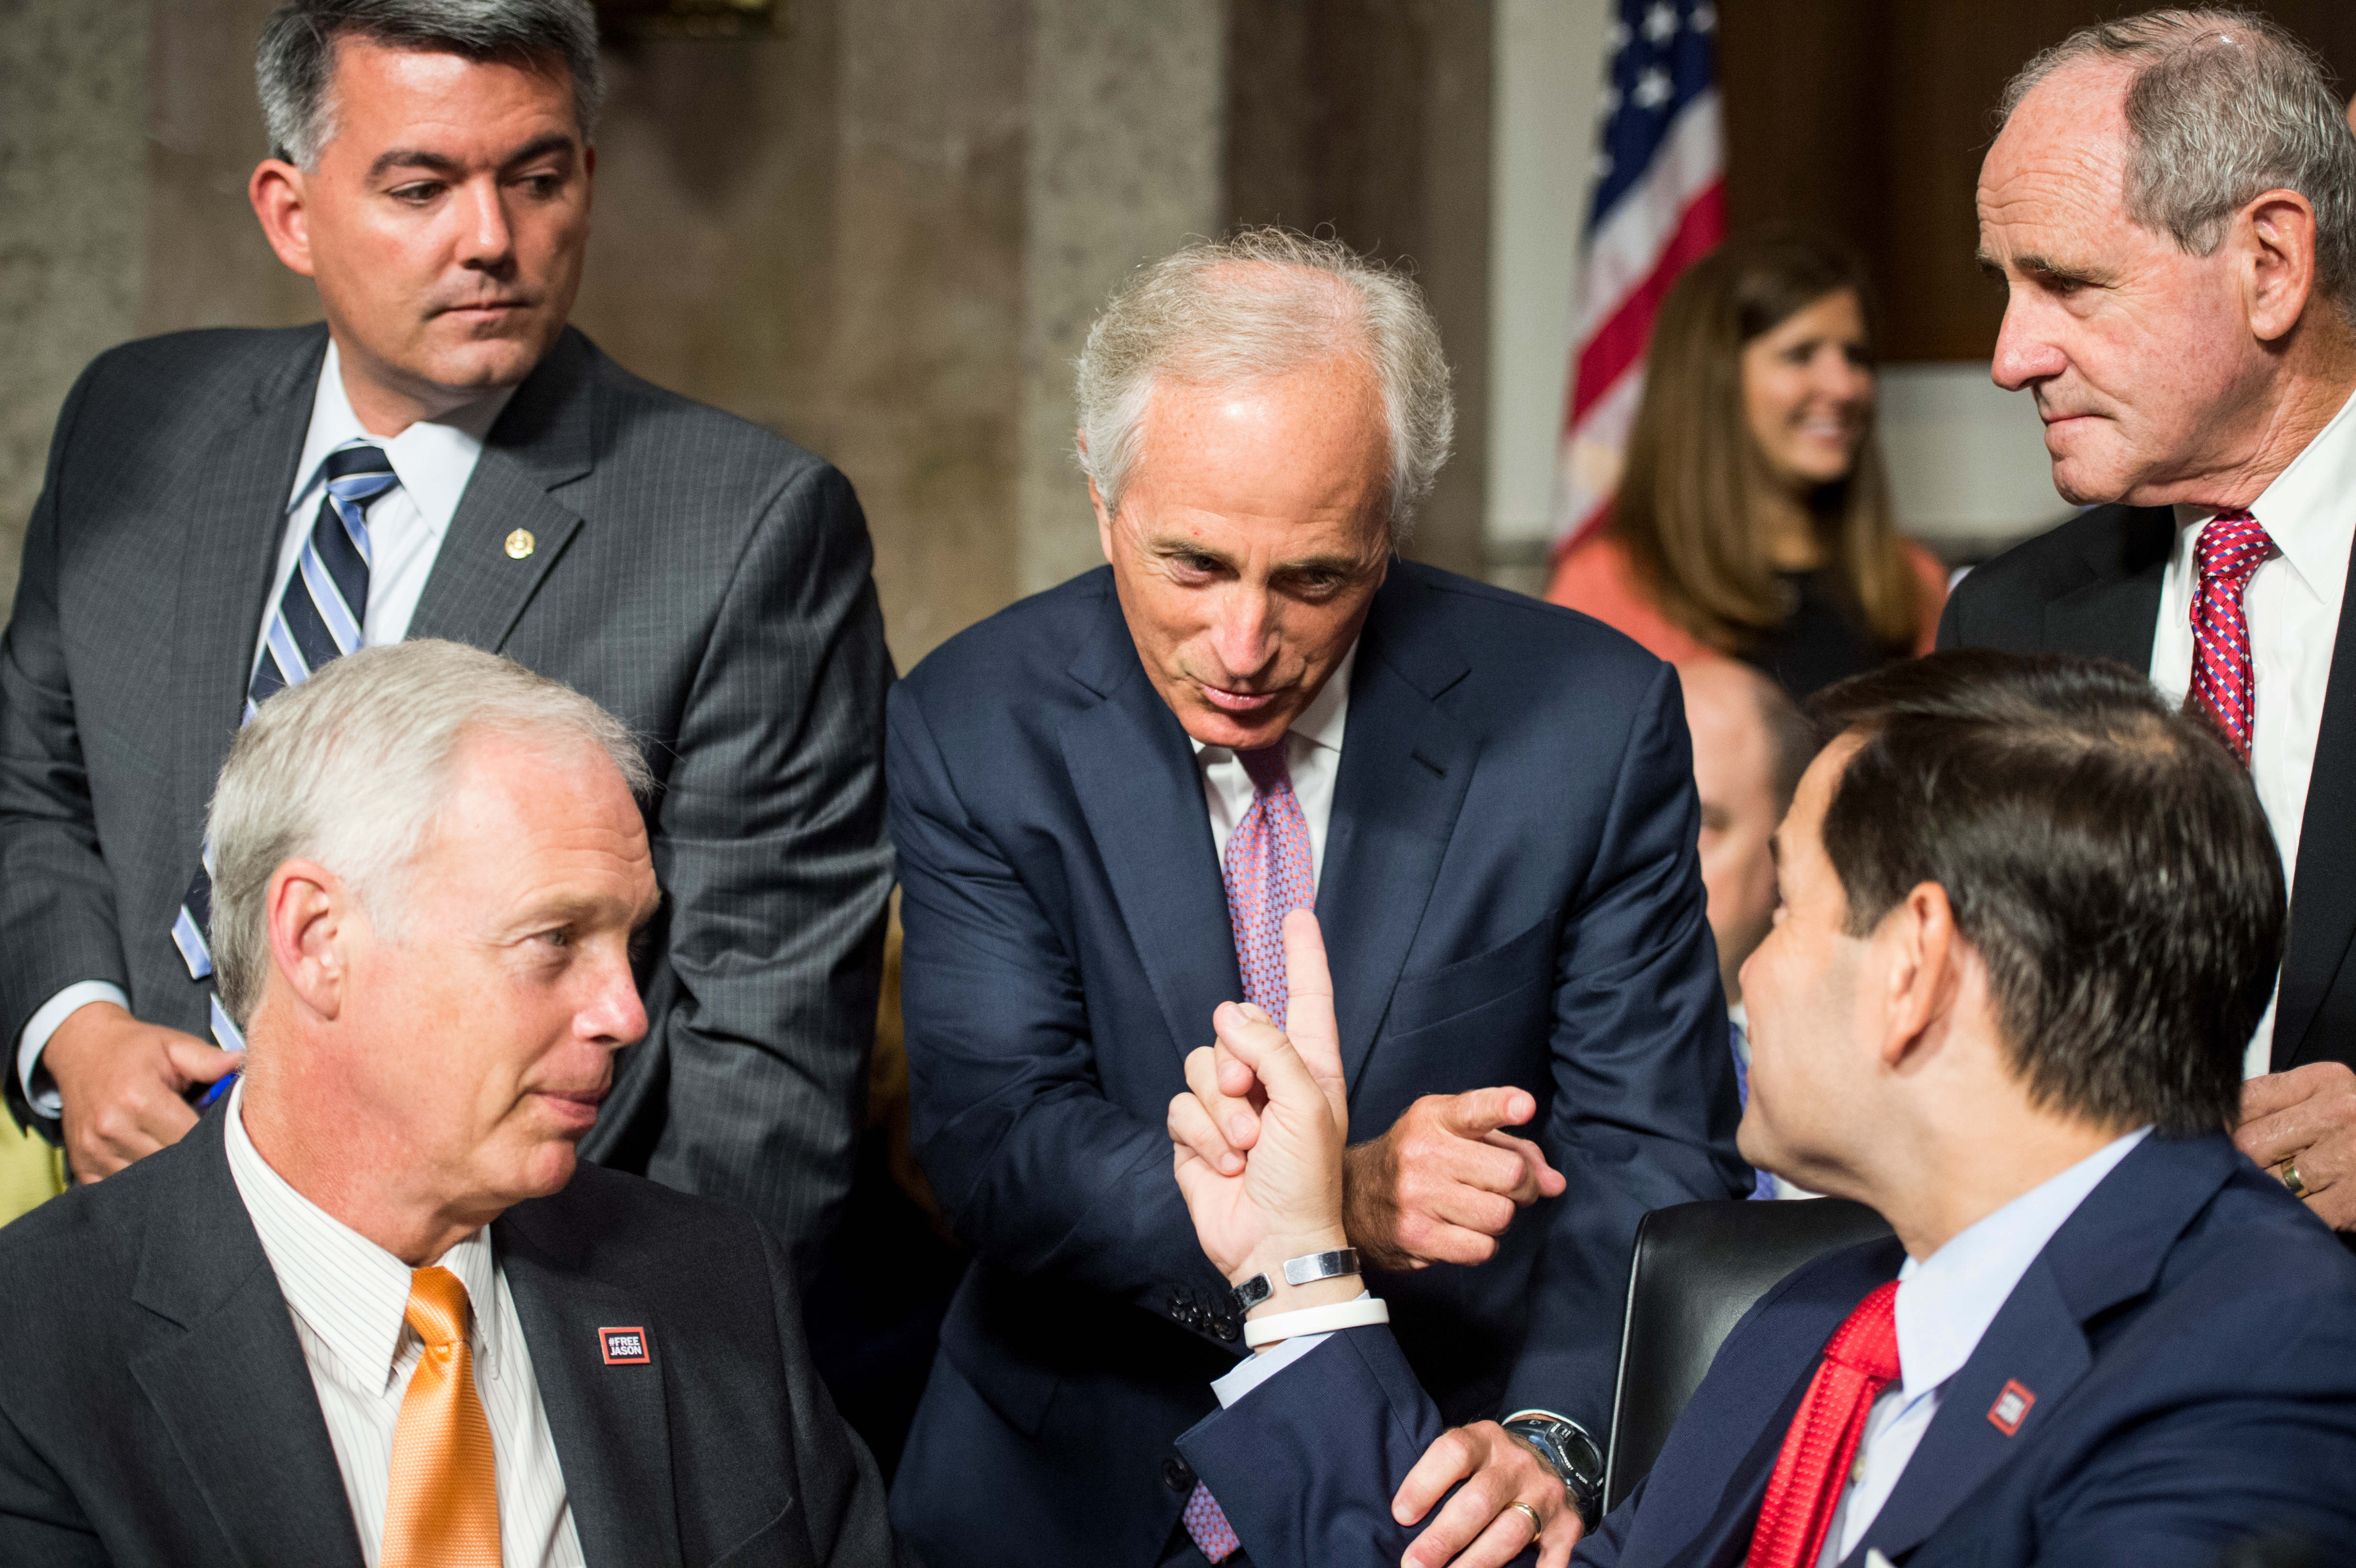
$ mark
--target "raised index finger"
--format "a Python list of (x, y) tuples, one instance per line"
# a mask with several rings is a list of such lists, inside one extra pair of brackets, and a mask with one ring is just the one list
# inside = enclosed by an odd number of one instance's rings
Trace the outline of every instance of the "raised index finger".
[(1286, 1031), (1301, 1059), (1330, 1097), (1345, 1097), (1331, 976), (1320, 927), (1312, 912), (1298, 909), (1286, 916), (1283, 925), (1288, 987)]

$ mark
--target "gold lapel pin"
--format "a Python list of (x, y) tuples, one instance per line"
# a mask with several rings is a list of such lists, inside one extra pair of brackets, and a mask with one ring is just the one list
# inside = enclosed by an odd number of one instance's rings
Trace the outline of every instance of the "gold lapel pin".
[(536, 546), (535, 537), (530, 531), (518, 528), (506, 537), (504, 543), (505, 553), (511, 560), (520, 560), (531, 556)]

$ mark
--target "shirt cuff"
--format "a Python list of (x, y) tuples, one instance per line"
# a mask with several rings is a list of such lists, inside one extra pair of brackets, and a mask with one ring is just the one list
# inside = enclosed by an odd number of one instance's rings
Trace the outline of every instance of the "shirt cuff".
[[(1269, 1379), (1332, 1337), (1332, 1331), (1289, 1338), (1264, 1354), (1248, 1355), (1233, 1370), (1211, 1384), (1223, 1408), (1230, 1408)], [(1366, 1299), (1372, 1293), (1363, 1290), (1355, 1299)]]
[(55, 1032), (71, 1014), (94, 1002), (111, 1002), (129, 1011), (129, 997), (119, 987), (108, 982), (87, 981), (70, 985), (55, 995), (34, 1014), (20, 1035), (17, 1061), (20, 1083), (28, 1104), (36, 1114), (52, 1120), (61, 1117), (61, 1099), (53, 1083), (37, 1091), (34, 1083), (41, 1052)]
[(1333, 1336), (1331, 1331), (1288, 1339), (1267, 1353), (1248, 1356), (1234, 1370), (1212, 1382), (1223, 1408), (1230, 1408), (1266, 1381)]

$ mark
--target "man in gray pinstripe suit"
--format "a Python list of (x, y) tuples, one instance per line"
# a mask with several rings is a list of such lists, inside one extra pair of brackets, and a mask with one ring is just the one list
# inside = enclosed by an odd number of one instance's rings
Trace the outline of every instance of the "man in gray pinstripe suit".
[(61, 412), (0, 663), (0, 996), (10, 1109), (64, 1144), (77, 1175), (94, 1180), (183, 1135), (200, 1100), (240, 1062), (212, 992), (200, 855), (209, 784), (250, 704), (353, 647), (432, 635), (496, 649), (595, 699), (638, 735), (658, 779), (645, 818), (667, 897), (638, 964), (650, 1029), (624, 1056), (586, 1157), (754, 1210), (784, 1235), (804, 1276), (850, 1183), (892, 861), (882, 827), (881, 721), (889, 669), (858, 502), (840, 473), (777, 436), (637, 380), (566, 325), (588, 232), (598, 81), (594, 24), (587, 0), (294, 0), (265, 29), (257, 70), (275, 154), (254, 171), (249, 195), (280, 260), (317, 282), (327, 322), (305, 329), (184, 333), (113, 349), (84, 372)]

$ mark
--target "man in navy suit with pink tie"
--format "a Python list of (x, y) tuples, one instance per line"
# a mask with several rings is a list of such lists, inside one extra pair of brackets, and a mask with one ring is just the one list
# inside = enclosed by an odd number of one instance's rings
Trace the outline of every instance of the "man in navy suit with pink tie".
[(903, 983), (916, 1149), (954, 1228), (975, 1248), (894, 1484), (895, 1518), (924, 1556), (975, 1568), (1080, 1562), (1108, 1568), (1241, 1568), (1233, 1535), (1173, 1442), (1215, 1404), (1209, 1381), (1241, 1358), (1240, 1305), (1200, 1254), (1168, 1163), (1165, 1110), (1221, 1001), (1283, 1004), (1281, 914), (1314, 901), (1342, 981), (1339, 1048), (1363, 1141), (1348, 1155), (1349, 1240), (1388, 1283), (1406, 1350), (1440, 1404), (1567, 1552), (1579, 1518), (1564, 1479), (1502, 1428), (1540, 1423), (1591, 1489), (1606, 1422), (1632, 1239), (1649, 1208), (1742, 1192), (1732, 1067), (1697, 864), (1698, 817), (1675, 671), (1584, 617), (1397, 558), (1397, 548), (1449, 449), (1451, 403), (1437, 330), (1410, 283), (1330, 243), (1262, 230), (1141, 268), (1094, 327), (1078, 374), (1083, 455), (1108, 566), (1019, 603), (940, 647), (894, 689), (886, 756), (906, 925)]

